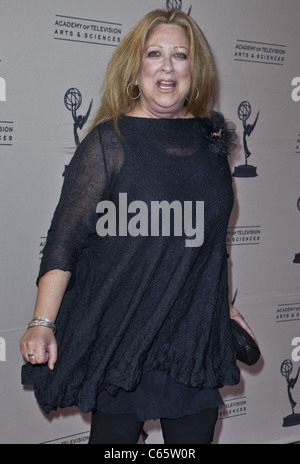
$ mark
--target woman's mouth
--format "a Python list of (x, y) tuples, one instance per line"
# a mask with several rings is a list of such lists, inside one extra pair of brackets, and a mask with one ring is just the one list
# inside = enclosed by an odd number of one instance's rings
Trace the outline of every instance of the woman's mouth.
[(160, 89), (165, 90), (169, 90), (173, 89), (176, 85), (176, 81), (172, 80), (169, 81), (165, 80), (161, 80), (157, 82), (157, 85)]

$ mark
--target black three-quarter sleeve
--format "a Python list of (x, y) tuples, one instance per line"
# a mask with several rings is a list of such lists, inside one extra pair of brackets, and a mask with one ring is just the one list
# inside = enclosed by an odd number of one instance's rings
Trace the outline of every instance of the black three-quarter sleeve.
[(53, 216), (44, 249), (38, 279), (47, 272), (54, 269), (59, 269), (73, 273), (79, 256), (84, 248), (88, 245), (88, 240), (91, 235), (96, 233), (96, 223), (97, 219), (96, 208), (97, 204), (101, 199), (108, 182), (108, 176), (105, 158), (100, 137), (99, 128), (95, 128), (80, 144), (66, 169), (64, 181), (59, 201)]

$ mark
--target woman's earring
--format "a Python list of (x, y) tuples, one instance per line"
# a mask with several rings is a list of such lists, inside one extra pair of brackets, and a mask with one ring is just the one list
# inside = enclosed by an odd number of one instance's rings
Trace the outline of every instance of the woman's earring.
[(129, 89), (131, 85), (134, 85), (131, 83), (129, 83), (126, 89), (127, 96), (131, 99), (136, 100), (140, 97), (141, 93), (139, 91), (139, 94), (135, 97), (131, 97), (133, 96), (129, 94)]
[[(197, 93), (195, 99), (192, 101), (195, 102), (199, 97), (199, 91), (197, 87)], [(190, 101), (188, 97), (186, 97), (186, 100), (189, 102)]]

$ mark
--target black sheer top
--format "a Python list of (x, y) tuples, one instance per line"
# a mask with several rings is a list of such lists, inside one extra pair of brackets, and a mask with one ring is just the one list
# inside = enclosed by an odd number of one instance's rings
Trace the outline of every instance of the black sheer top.
[[(99, 125), (81, 143), (66, 170), (61, 196), (50, 227), (38, 277), (53, 269), (70, 270), (72, 277), (57, 318), (58, 359), (53, 372), (47, 366), (25, 364), (22, 371), (22, 383), (34, 385), (36, 397), (41, 407), (47, 412), (58, 407), (76, 405), (84, 412), (96, 408), (98, 395), (104, 392), (114, 396), (122, 390), (129, 392), (134, 390), (147, 373), (158, 372), (184, 387), (211, 390), (238, 383), (239, 377), (229, 320), (226, 239), (227, 226), (233, 203), (231, 176), (227, 160), (230, 136), (220, 113), (213, 113), (211, 118), (177, 119), (149, 119), (123, 116), (118, 123), (123, 138), (118, 137), (111, 121)], [(159, 215), (160, 227), (153, 223), (152, 207), (164, 206), (182, 206), (182, 223), (171, 207), (167, 223), (163, 226), (163, 212)], [(199, 245), (195, 246), (192, 233), (201, 228), (201, 219), (203, 228)], [(200, 212), (197, 225), (195, 205), (203, 205), (203, 217)], [(189, 224), (188, 206), (192, 205), (193, 225)]]

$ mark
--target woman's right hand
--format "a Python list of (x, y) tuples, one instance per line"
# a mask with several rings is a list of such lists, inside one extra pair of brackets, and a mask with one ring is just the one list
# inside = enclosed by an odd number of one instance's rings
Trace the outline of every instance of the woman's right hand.
[(20, 342), (20, 349), (23, 356), (26, 361), (32, 364), (43, 364), (48, 363), (49, 370), (53, 370), (57, 359), (57, 346), (56, 339), (52, 330), (47, 327), (38, 326), (36, 327), (32, 327), (27, 330), (23, 336)]
[[(61, 303), (64, 294), (68, 284), (71, 274), (69, 271), (63, 271), (58, 269), (54, 269), (43, 275), (39, 280), (37, 298), (34, 314), (34, 318), (45, 317), (54, 323), (56, 319)], [(57, 344), (52, 328), (43, 326), (35, 326), (29, 328), (23, 336), (20, 342), (20, 349), (23, 356), (26, 361), (32, 364), (43, 364), (48, 363), (49, 369), (53, 370), (57, 359)]]

